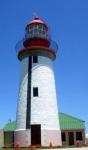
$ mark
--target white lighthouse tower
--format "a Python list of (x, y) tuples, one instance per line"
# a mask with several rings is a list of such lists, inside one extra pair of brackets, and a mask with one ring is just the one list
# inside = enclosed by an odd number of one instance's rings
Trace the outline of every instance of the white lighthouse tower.
[(43, 21), (37, 17), (35, 17), (32, 21), (27, 24), (25, 31), (25, 37), (22, 41), (18, 43), (16, 47), (17, 49), (17, 56), (20, 61), (20, 83), (18, 99), (17, 108), (16, 120), (15, 141), (14, 145), (16, 146), (18, 145), (21, 147), (28, 147), (32, 145), (39, 146), (61, 146), (61, 133), (59, 123), (56, 92), (55, 81), (53, 66), (53, 60), (55, 60), (56, 56), (57, 49), (57, 45), (54, 41), (54, 46), (53, 48), (52, 42), (49, 36), (48, 29), (48, 28), (44, 21)]

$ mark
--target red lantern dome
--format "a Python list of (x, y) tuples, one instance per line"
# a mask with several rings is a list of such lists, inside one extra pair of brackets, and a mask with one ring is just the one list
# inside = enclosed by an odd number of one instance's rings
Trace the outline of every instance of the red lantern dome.
[(46, 26), (47, 28), (47, 26), (44, 21), (39, 18), (40, 17), (35, 17), (33, 20), (28, 23), (28, 25), (35, 24), (41, 24)]

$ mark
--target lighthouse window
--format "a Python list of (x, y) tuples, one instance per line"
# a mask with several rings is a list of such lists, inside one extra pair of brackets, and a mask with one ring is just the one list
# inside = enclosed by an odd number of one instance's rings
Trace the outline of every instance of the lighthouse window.
[(42, 29), (42, 25), (40, 23), (38, 27), (40, 29)]
[(38, 29), (38, 24), (35, 24), (34, 27), (34, 29)]
[(38, 87), (34, 87), (33, 90), (33, 96), (36, 97), (38, 96)]
[(30, 29), (33, 29), (33, 25), (30, 25)]
[(43, 31), (46, 31), (46, 29), (44, 25), (43, 27)]
[(38, 56), (33, 56), (33, 63), (38, 63)]

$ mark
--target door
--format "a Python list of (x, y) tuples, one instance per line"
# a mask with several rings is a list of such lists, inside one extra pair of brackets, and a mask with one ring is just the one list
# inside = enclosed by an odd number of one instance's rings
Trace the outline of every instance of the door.
[(31, 145), (41, 145), (41, 125), (31, 125)]
[(68, 134), (69, 140), (69, 145), (74, 145), (74, 133), (73, 132), (69, 132)]

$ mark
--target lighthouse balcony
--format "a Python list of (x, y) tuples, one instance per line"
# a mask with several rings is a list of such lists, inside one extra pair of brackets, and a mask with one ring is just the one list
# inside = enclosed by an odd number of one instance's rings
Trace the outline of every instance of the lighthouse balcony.
[(27, 47), (24, 46), (25, 39), (24, 39), (20, 41), (16, 44), (15, 48), (17, 56), (20, 60), (24, 57), (26, 56), (24, 55), (28, 56), (26, 55), (43, 55), (47, 56), (52, 57), (53, 61), (56, 57), (56, 54), (58, 50), (58, 46), (56, 42), (51, 40), (50, 41), (48, 46), (42, 45), (38, 44), (40, 43), (34, 44), (33, 43)]

